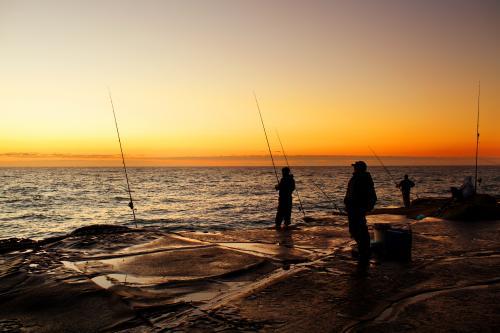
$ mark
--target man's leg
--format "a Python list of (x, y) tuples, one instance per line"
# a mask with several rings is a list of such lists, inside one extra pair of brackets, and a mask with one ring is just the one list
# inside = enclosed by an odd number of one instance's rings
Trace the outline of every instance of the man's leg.
[(366, 223), (366, 219), (363, 211), (359, 210), (353, 210), (348, 213), (349, 229), (351, 236), (356, 242), (358, 246), (359, 260), (368, 262), (370, 257), (370, 238), (367, 227)]
[(406, 193), (403, 193), (403, 197), (404, 203), (405, 208), (409, 208), (410, 206), (410, 195), (409, 191), (408, 193), (404, 192)]
[(276, 215), (275, 222), (275, 226), (278, 230), (279, 229), (281, 228), (281, 224), (283, 219), (283, 214), (281, 205), (279, 205), (278, 208)]
[(284, 218), (285, 226), (289, 226), (291, 223), (292, 206), (290, 205), (284, 208)]
[(351, 238), (357, 241), (358, 237), (357, 238), (358, 232), (356, 223), (356, 219), (355, 215), (357, 215), (352, 211), (348, 211), (348, 221), (349, 231)]
[(355, 272), (356, 276), (367, 276), (369, 267), (371, 253), (370, 244), (370, 238), (364, 215), (362, 217), (362, 222), (365, 222), (360, 225), (359, 232), (360, 232), (359, 237), (359, 244), (358, 242), (359, 252), (358, 263), (357, 268)]
[(364, 216), (362, 216), (361, 223), (359, 226), (359, 238), (358, 242), (359, 254), (359, 258), (360, 262), (367, 263), (368, 263), (371, 255), (370, 242), (370, 238), (368, 230), (366, 223), (366, 220)]
[(355, 211), (349, 209), (348, 214), (348, 219), (349, 231), (351, 238), (355, 240), (356, 241), (357, 249), (352, 249), (352, 256), (357, 259), (359, 258), (360, 242), (359, 233), (358, 217)]

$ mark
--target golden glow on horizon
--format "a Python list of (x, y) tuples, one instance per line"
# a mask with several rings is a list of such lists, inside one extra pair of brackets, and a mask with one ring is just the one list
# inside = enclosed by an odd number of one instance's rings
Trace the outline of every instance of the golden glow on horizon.
[[(288, 155), (370, 155), (369, 144), (381, 155), (465, 157), (474, 155), (477, 87), (477, 79), (482, 81), (481, 103), (480, 152), (483, 156), (500, 156), (500, 94), (500, 48), (498, 39), (499, 4), (458, 1), (453, 8), (438, 4), (351, 3), (317, 1), (313, 3), (216, 1), (209, 6), (197, 1), (139, 2), (79, 2), (49, 1), (45, 3), (0, 1), (0, 71), (2, 75), (0, 82), (0, 165), (5, 165), (6, 153), (114, 155), (119, 152), (106, 86), (111, 86), (126, 155), (152, 157), (225, 156), (264, 155), (267, 149), (252, 94), (256, 90), (273, 148), (279, 150), (274, 129), (279, 130)], [(7, 158), (20, 164), (27, 159), (14, 155)]]

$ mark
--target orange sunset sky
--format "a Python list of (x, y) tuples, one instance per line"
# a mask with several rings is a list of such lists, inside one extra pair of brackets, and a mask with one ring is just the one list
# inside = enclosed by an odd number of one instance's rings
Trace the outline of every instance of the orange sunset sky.
[(359, 156), (369, 156), (371, 147), (390, 164), (470, 164), (474, 163), (478, 80), (481, 80), (480, 152), (482, 164), (500, 164), (500, 2), (451, 0), (397, 1), (192, 0), (138, 1), (0, 1), (0, 166), (59, 166), (120, 165), (118, 144), (107, 89), (112, 91), (126, 156), (131, 165), (267, 165), (267, 148), (252, 92), (257, 92), (273, 151), (280, 155), (275, 129), (279, 132), (287, 153), (296, 164), (343, 164)]

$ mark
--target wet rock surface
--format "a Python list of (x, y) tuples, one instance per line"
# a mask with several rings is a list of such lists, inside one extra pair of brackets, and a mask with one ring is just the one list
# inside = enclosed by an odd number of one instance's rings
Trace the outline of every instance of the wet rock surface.
[(429, 331), (495, 332), (500, 330), (500, 247), (500, 221), (474, 222), (457, 222), (428, 218), (418, 222), (394, 215), (371, 215), (369, 223), (386, 222), (411, 227), (413, 234), (413, 261), (405, 263), (372, 258), (367, 274), (359, 270), (356, 261), (351, 258), (351, 242), (343, 217), (310, 220), (284, 232), (272, 229), (236, 230), (221, 233), (185, 232), (170, 233), (158, 229), (88, 228), (50, 242), (24, 247), (14, 247), (0, 255), (0, 332), (223, 332), (281, 331), (286, 332), (346, 332)]

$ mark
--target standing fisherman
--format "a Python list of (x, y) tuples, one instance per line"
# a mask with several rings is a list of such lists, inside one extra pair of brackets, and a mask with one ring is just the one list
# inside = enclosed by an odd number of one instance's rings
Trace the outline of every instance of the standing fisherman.
[(403, 200), (405, 208), (410, 208), (410, 196), (411, 188), (415, 186), (415, 184), (413, 181), (409, 180), (409, 178), (407, 174), (405, 174), (403, 180), (397, 184), (397, 187), (400, 188), (401, 192), (402, 192)]
[(348, 217), (350, 235), (357, 242), (359, 256), (358, 259), (361, 269), (367, 267), (370, 257), (370, 238), (366, 223), (366, 213), (373, 209), (377, 199), (373, 181), (371, 175), (367, 171), (367, 164), (363, 161), (358, 161), (353, 164), (354, 170), (352, 177), (349, 181), (347, 191), (344, 200)]
[(290, 168), (284, 167), (282, 170), (282, 177), (278, 185), (276, 185), (274, 189), (279, 190), (279, 195), (278, 208), (275, 221), (275, 225), (276, 229), (281, 229), (281, 224), (284, 219), (285, 229), (289, 226), (291, 222), (292, 202), (292, 194), (295, 189), (295, 181), (292, 174), (290, 172)]

